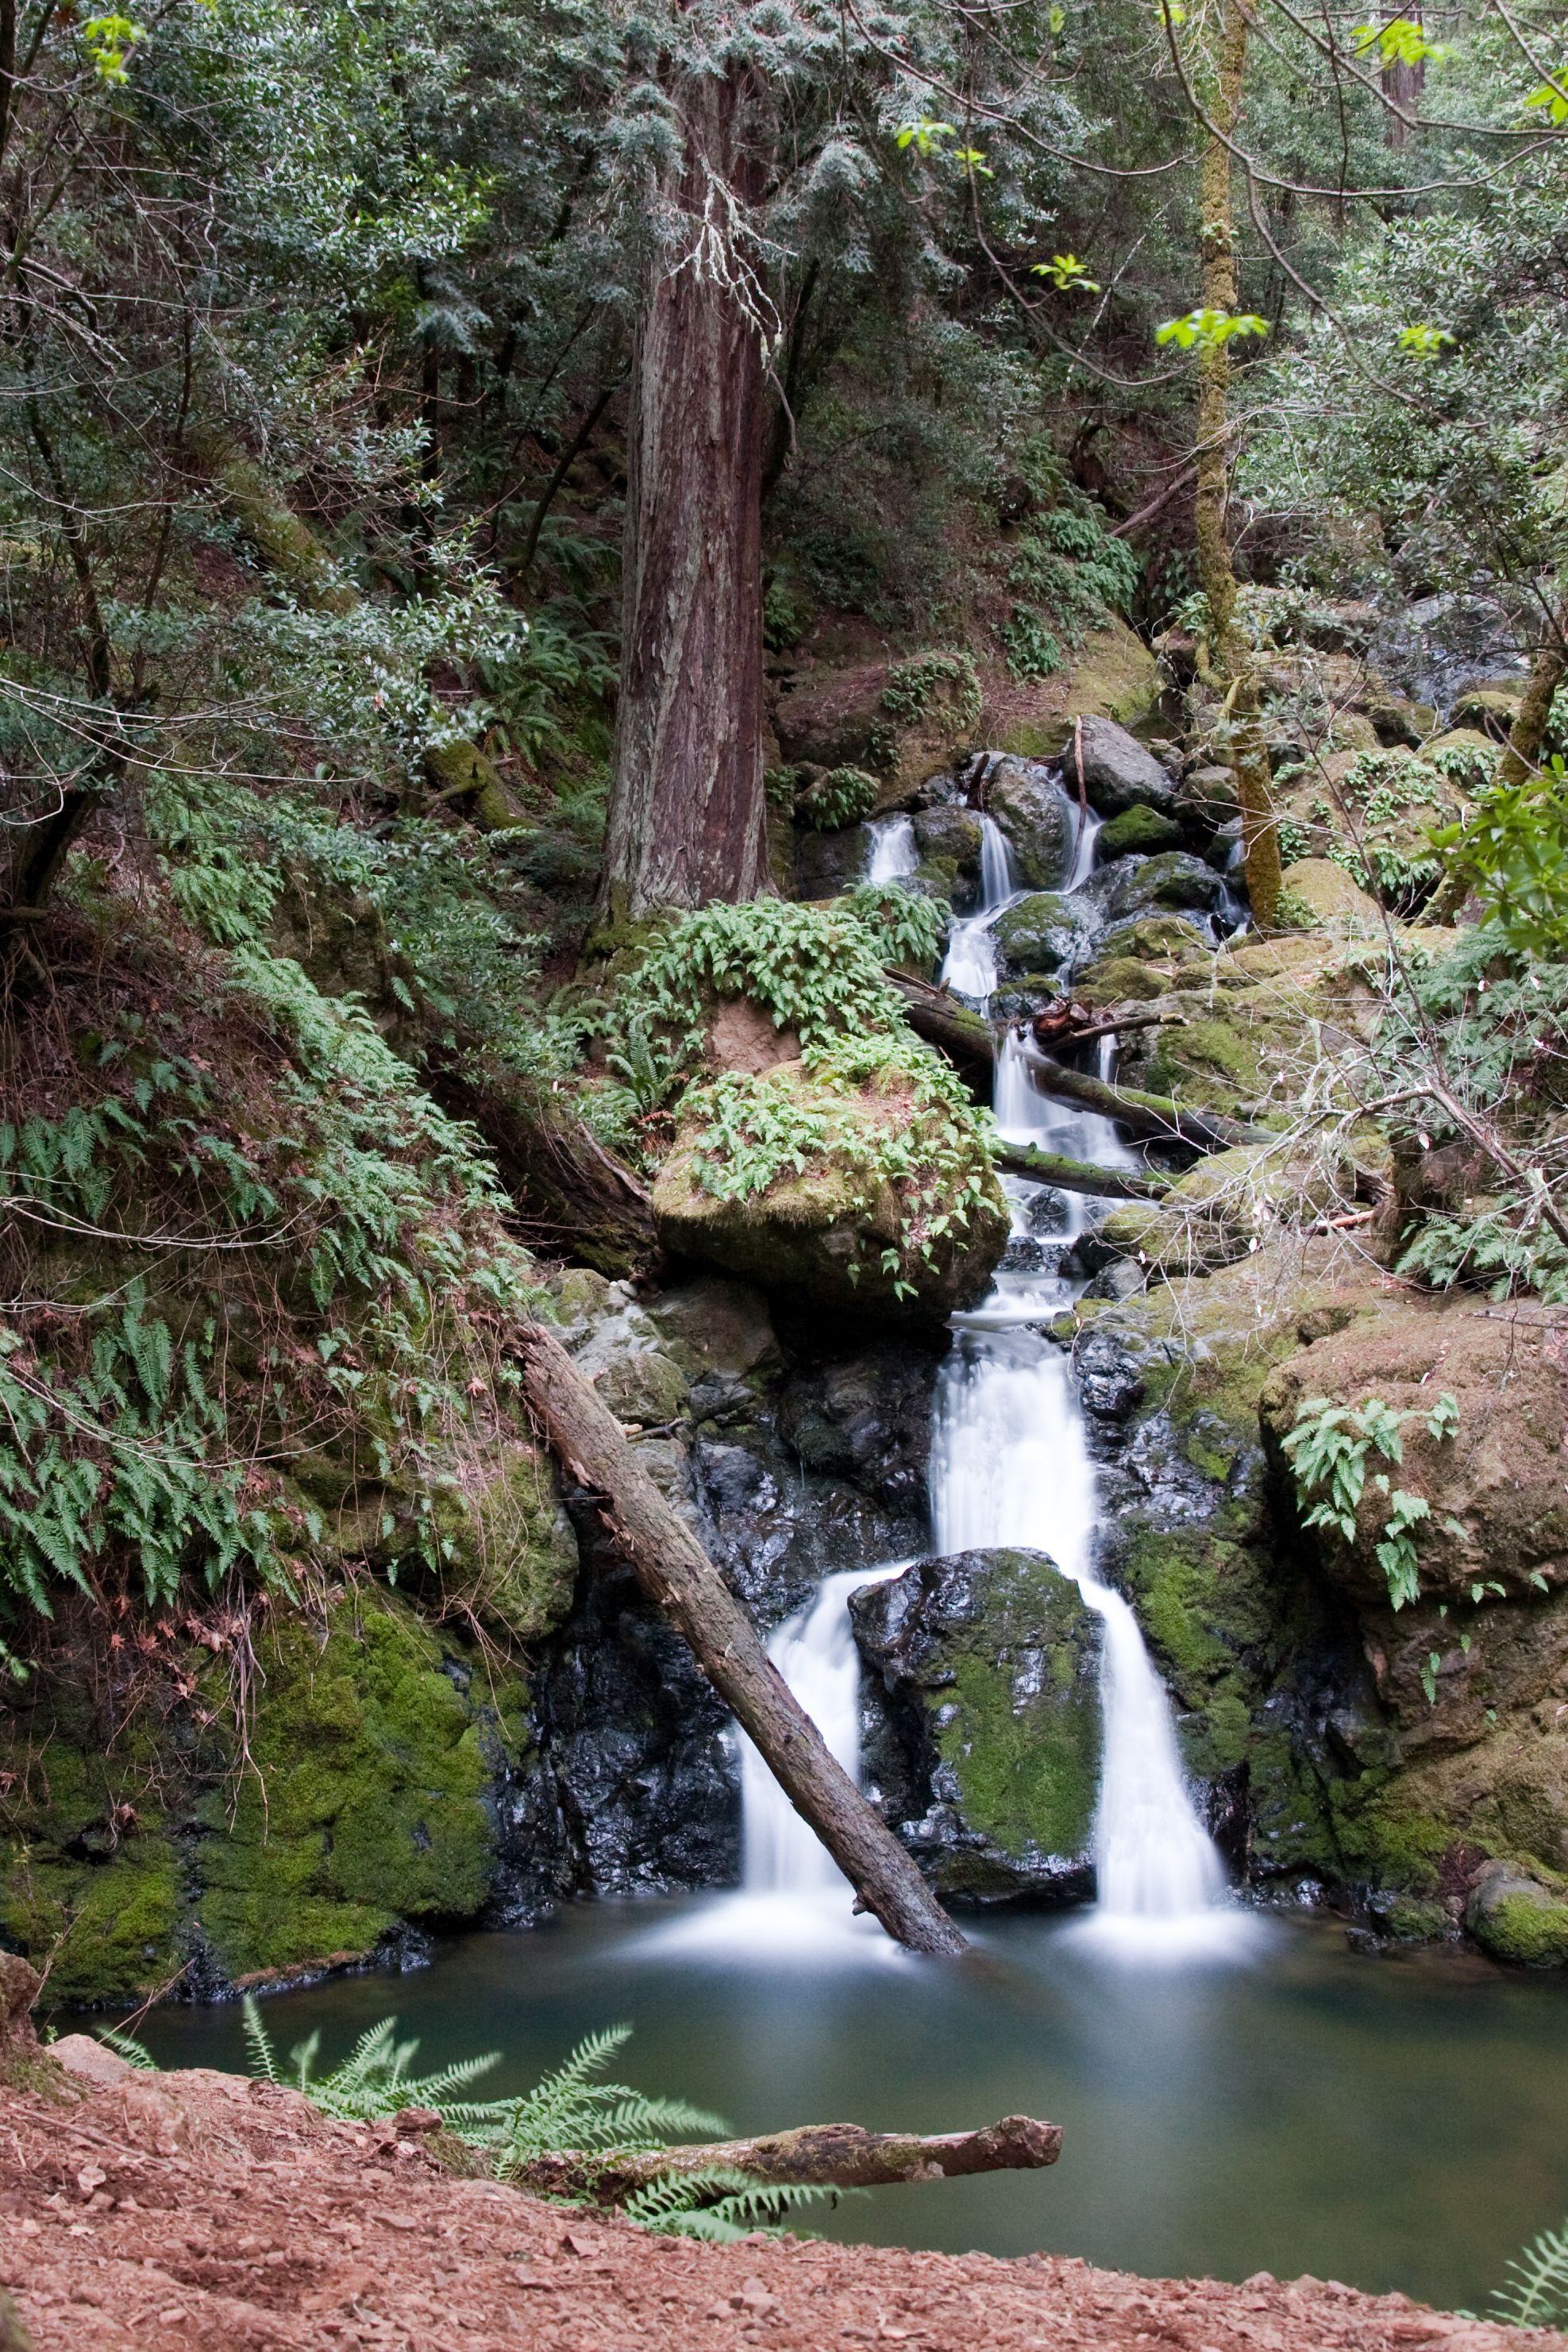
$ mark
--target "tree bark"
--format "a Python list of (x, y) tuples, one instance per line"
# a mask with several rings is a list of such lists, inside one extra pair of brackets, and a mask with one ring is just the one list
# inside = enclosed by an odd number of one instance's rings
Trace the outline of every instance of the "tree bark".
[[(1251, 653), (1236, 619), (1237, 587), (1227, 528), (1230, 436), (1228, 415), (1229, 343), (1222, 341), (1204, 345), (1199, 359), (1198, 448), (1196, 532), (1199, 575), (1210, 613), (1210, 641), (1218, 674), (1228, 688), (1228, 751), (1241, 811), (1244, 866), (1253, 919), (1264, 930), (1276, 926), (1281, 878), (1277, 824)], [(1201, 177), (1202, 286), (1204, 309), (1231, 317), (1239, 307), (1232, 220), (1230, 138), (1240, 117), (1249, 26), (1244, 0), (1222, 0), (1217, 79)]]
[(538, 2195), (591, 2198), (603, 2205), (620, 2204), (654, 2181), (723, 2168), (752, 2176), (761, 2184), (865, 2187), (952, 2178), (1006, 2169), (1040, 2168), (1057, 2162), (1063, 2131), (1057, 2126), (1017, 2115), (972, 2132), (926, 2137), (872, 2133), (853, 2125), (809, 2126), (754, 2139), (674, 2147), (653, 2151), (553, 2154), (532, 2159), (511, 2178), (515, 2185)]
[(534, 1245), (567, 1246), (576, 1258), (613, 1281), (644, 1272), (658, 1253), (656, 1223), (648, 1190), (567, 1110), (528, 1107), (465, 1083), (438, 1060), (429, 1070), (430, 1091), (444, 1111), (476, 1127), (496, 1156), (499, 1176), (520, 1213), (525, 1236)]
[(753, 74), (737, 67), (727, 76), (687, 75), (674, 91), (685, 137), (679, 179), (663, 193), (673, 226), (651, 239), (634, 341), (624, 535), (621, 685), (601, 910), (613, 923), (657, 909), (747, 899), (768, 887), (763, 761), (760, 506), (766, 409), (763, 341), (732, 205), (749, 206), (761, 195), (765, 143), (758, 132), (761, 92)]
[(1515, 788), (1539, 774), (1541, 748), (1555, 694), (1568, 667), (1568, 604), (1566, 600), (1549, 619), (1497, 771), (1496, 782)]
[(646, 1593), (661, 1607), (686, 1641), (714, 1687), (747, 1733), (793, 1805), (855, 1888), (860, 1909), (873, 1911), (891, 1936), (916, 1951), (954, 1956), (968, 1949), (965, 1939), (937, 1904), (911, 1858), (833, 1756), (768, 1656), (749, 1617), (641, 1465), (623, 1431), (551, 1334), (539, 1326), (527, 1326), (518, 1343), (526, 1395), (566, 1475), (595, 1496), (608, 1531)]
[(1145, 1139), (1187, 1142), (1211, 1152), (1267, 1140), (1262, 1131), (1249, 1125), (1178, 1106), (1173, 1099), (1117, 1087), (1047, 1061), (1030, 1063), (1031, 1080), (1041, 1091), (1057, 1099), (1070, 1101), (1117, 1122), (1132, 1134)]
[(1016, 1144), (992, 1142), (989, 1154), (995, 1168), (1076, 1193), (1123, 1200), (1158, 1200), (1170, 1191), (1173, 1180), (1156, 1175), (1106, 1168)]

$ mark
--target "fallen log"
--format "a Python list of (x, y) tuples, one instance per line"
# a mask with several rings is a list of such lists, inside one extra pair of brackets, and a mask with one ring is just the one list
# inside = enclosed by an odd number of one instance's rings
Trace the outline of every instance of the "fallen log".
[(602, 1147), (570, 1109), (550, 1102), (524, 1108), (500, 1092), (470, 1084), (444, 1052), (427, 1065), (427, 1085), (443, 1109), (477, 1128), (495, 1155), (498, 1171), (519, 1213), (525, 1236), (533, 1245), (562, 1248), (612, 1281), (643, 1270), (656, 1255), (659, 1236), (647, 1187)]
[(1035, 1016), (1032, 1027), (1037, 1042), (1049, 1050), (1063, 1046), (1075, 1047), (1112, 1035), (1164, 1025), (1186, 1025), (1186, 1015), (1157, 1014), (1112, 1017), (1096, 1021), (1088, 1019), (1080, 1026), (1066, 1023), (1052, 1024), (1049, 1010)]
[(1170, 1190), (1173, 1180), (1147, 1172), (1110, 1169), (1040, 1150), (1035, 1147), (992, 1141), (990, 1158), (995, 1168), (1072, 1192), (1122, 1200), (1159, 1200)]
[(973, 2132), (925, 2137), (870, 2132), (852, 2124), (810, 2126), (758, 2138), (676, 2147), (651, 2151), (550, 2154), (528, 2159), (509, 2179), (535, 2195), (591, 2199), (602, 2205), (617, 2205), (657, 2180), (721, 2168), (747, 2175), (763, 2185), (868, 2187), (1052, 2165), (1061, 2155), (1062, 2127), (1018, 2115)]
[(952, 997), (946, 990), (889, 970), (885, 978), (904, 1001), (906, 1019), (918, 1035), (939, 1049), (971, 1084), (982, 1088), (988, 1101), (995, 1066), (996, 1031), (989, 1022)]
[(709, 1680), (752, 1740), (786, 1794), (856, 1890), (859, 1909), (872, 1911), (894, 1938), (915, 1951), (956, 1956), (968, 1949), (966, 1940), (935, 1898), (910, 1856), (831, 1751), (770, 1660), (749, 1617), (637, 1459), (625, 1432), (553, 1336), (540, 1325), (527, 1325), (517, 1341), (526, 1396), (567, 1477), (591, 1495), (612, 1540), (643, 1587), (682, 1633)]
[(1181, 1107), (1171, 1099), (1121, 1087), (1046, 1060), (1030, 1063), (1031, 1083), (1052, 1098), (1070, 1101), (1117, 1122), (1130, 1134), (1144, 1139), (1188, 1142), (1210, 1152), (1269, 1140), (1265, 1131), (1219, 1116)]

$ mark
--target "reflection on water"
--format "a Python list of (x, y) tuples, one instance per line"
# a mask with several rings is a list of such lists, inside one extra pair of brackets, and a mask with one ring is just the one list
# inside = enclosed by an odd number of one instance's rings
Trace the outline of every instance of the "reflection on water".
[[(829, 2218), (831, 2235), (1010, 2254), (1041, 2248), (1154, 2274), (1315, 2273), (1380, 2292), (1397, 2287), (1437, 2305), (1479, 2306), (1519, 2243), (1568, 2213), (1568, 1988), (1446, 1952), (1391, 1962), (1351, 1956), (1338, 1929), (1321, 1922), (1281, 1922), (1251, 1964), (1139, 1970), (1109, 1965), (1061, 1922), (1036, 1915), (966, 1924), (981, 1948), (972, 1964), (922, 1963), (890, 1949), (779, 1951), (771, 1961), (670, 1935), (712, 1898), (666, 1903), (577, 1907), (533, 1934), (467, 1936), (446, 1946), (427, 1971), (343, 1980), (268, 2002), (268, 2023), (280, 2048), (321, 2026), (328, 2063), (388, 2009), (422, 2039), (421, 2067), (486, 2047), (508, 2053), (485, 2090), (522, 2089), (587, 2031), (622, 2019), (636, 2026), (624, 2078), (718, 2108), (742, 2131), (843, 2118), (883, 2128), (959, 2129), (1022, 2110), (1065, 2126), (1063, 2158), (1050, 2171), (882, 2190)], [(244, 2066), (238, 2009), (158, 2011), (143, 2031), (162, 2063)]]

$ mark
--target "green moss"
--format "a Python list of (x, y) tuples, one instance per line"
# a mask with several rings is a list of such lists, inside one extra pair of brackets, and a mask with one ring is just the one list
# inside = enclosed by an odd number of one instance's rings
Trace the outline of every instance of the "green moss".
[(176, 1934), (182, 1910), (179, 1861), (171, 1844), (160, 1836), (132, 1835), (121, 1842), (111, 1862), (86, 1863), (56, 1850), (11, 1846), (0, 1897), (0, 1924), (8, 1938), (37, 1961), (52, 1954), (50, 1999), (133, 2002), (167, 1980), (177, 1966)]
[(501, 1712), (515, 1717), (523, 1694), (516, 1685), (500, 1695), (501, 1708), (476, 1706), (464, 1687), (468, 1669), (443, 1672), (442, 1646), (407, 1605), (392, 1597), (361, 1596), (338, 1609), (323, 1646), (302, 1622), (282, 1627), (263, 1663), (268, 1678), (250, 1743), (254, 1765), (231, 1794), (214, 1793), (199, 1811), (209, 1834), (201, 1846), (199, 1921), (226, 1972), (235, 1976), (345, 1951), (363, 1951), (400, 1919), (473, 1916), (488, 1892), (494, 1833), (485, 1792), (508, 1731)]
[(1559, 1904), (1521, 1892), (1506, 1895), (1488, 1910), (1477, 1934), (1493, 1956), (1527, 1966), (1554, 1968), (1568, 1965), (1568, 1904)]
[(1181, 845), (1182, 827), (1176, 821), (1142, 803), (1129, 807), (1105, 824), (1097, 838), (1097, 848), (1102, 860), (1134, 854), (1152, 855)]

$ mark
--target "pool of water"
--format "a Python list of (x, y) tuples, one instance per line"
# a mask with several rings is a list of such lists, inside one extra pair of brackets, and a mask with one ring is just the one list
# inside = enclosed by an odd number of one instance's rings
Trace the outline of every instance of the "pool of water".
[[(319, 2026), (328, 2064), (388, 2010), (421, 2039), (420, 2068), (486, 2048), (507, 2055), (478, 2093), (523, 2089), (590, 2030), (621, 2021), (636, 2028), (614, 2071), (643, 2090), (697, 2099), (747, 2131), (840, 2119), (880, 2128), (957, 2129), (1023, 2111), (1065, 2126), (1063, 2157), (1051, 2170), (885, 2189), (845, 2203), (822, 2224), (832, 2236), (1008, 2254), (1043, 2249), (1150, 2274), (1312, 2274), (1480, 2309), (1511, 2252), (1568, 2210), (1568, 1987), (1444, 1950), (1389, 1960), (1352, 1955), (1341, 1930), (1322, 1919), (1260, 1923), (1246, 1953), (1153, 1966), (1116, 1959), (1061, 1918), (1014, 1916), (981, 1925), (973, 1963), (936, 1965), (900, 1955), (875, 1931), (800, 1935), (800, 1914), (741, 1912), (733, 1897), (574, 1907), (537, 1931), (468, 1935), (444, 1945), (428, 1969), (339, 1980), (267, 2000), (264, 2014), (280, 2050)], [(246, 2068), (237, 2006), (156, 2011), (141, 2030), (161, 2063)]]

